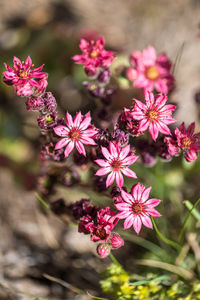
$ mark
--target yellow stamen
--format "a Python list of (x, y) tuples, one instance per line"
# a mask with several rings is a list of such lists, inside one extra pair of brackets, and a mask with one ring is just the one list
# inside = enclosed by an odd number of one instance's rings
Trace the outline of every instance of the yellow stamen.
[(154, 80), (158, 78), (159, 77), (159, 73), (157, 68), (154, 66), (150, 66), (152, 67), (148, 67), (145, 72), (147, 78), (151, 80)]

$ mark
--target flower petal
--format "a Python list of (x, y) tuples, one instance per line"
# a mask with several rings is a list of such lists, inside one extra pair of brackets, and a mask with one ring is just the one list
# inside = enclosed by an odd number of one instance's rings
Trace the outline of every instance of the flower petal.
[(138, 131), (144, 131), (142, 132), (146, 131), (150, 123), (148, 118), (145, 117), (144, 119), (140, 121), (138, 129)]
[(85, 156), (86, 156), (86, 152), (84, 147), (82, 143), (80, 141), (76, 141), (76, 147), (79, 153), (84, 155)]
[(71, 115), (67, 112), (66, 115), (66, 123), (69, 128), (72, 128), (73, 126), (73, 120)]
[(103, 167), (108, 167), (109, 165), (109, 164), (106, 160), (100, 159), (98, 159), (94, 161), (100, 166)]
[(134, 216), (133, 223), (133, 227), (137, 234), (139, 234), (140, 230), (141, 230), (142, 222), (139, 216)]
[(83, 144), (90, 145), (96, 145), (95, 141), (91, 138), (90, 137), (82, 136), (81, 135), (80, 140)]
[(161, 215), (158, 211), (153, 208), (145, 208), (145, 212), (149, 214), (148, 215), (152, 216), (153, 217), (160, 217)]
[(119, 155), (119, 157), (122, 161), (126, 156), (127, 158), (128, 153), (129, 155), (130, 149), (130, 145), (128, 144), (127, 146), (123, 147)]
[(151, 122), (149, 128), (149, 132), (151, 135), (154, 141), (156, 141), (156, 140), (158, 136), (159, 131), (156, 123), (155, 122)]
[(142, 194), (144, 190), (144, 186), (141, 184), (137, 184), (133, 186), (131, 190), (131, 193), (135, 201), (140, 201), (141, 199)]
[(116, 203), (115, 206), (118, 210), (125, 211), (123, 210), (127, 211), (131, 211), (132, 209), (131, 205), (127, 203), (123, 202), (119, 203)]
[(124, 180), (122, 175), (120, 171), (116, 172), (116, 181), (117, 185), (121, 188), (123, 185), (124, 184)]
[(69, 130), (66, 126), (58, 125), (60, 126), (57, 126), (54, 128), (53, 129), (56, 134), (57, 135), (63, 137), (64, 137), (68, 136)]
[(129, 215), (130, 217), (131, 212), (127, 211), (122, 211), (115, 216), (120, 219), (124, 219), (128, 217)]
[(143, 215), (145, 216), (141, 216), (141, 218), (143, 225), (149, 228), (153, 228), (152, 222), (149, 216)]
[(165, 125), (162, 121), (158, 121), (156, 124), (157, 127), (160, 132), (166, 135), (171, 135), (170, 129), (168, 128), (166, 124)]
[(140, 202), (144, 202), (147, 201), (148, 197), (149, 199), (150, 192), (152, 188), (153, 187), (150, 187), (146, 189), (145, 188), (142, 194), (141, 199), (142, 201)]
[(118, 156), (118, 153), (116, 145), (114, 143), (110, 142), (109, 145), (109, 149), (111, 156), (116, 157)]
[(137, 176), (135, 172), (130, 169), (126, 167), (127, 168), (124, 168), (121, 170), (124, 175), (128, 177), (135, 178), (137, 178)]
[(90, 125), (91, 121), (91, 117), (89, 111), (85, 116), (84, 120), (82, 121), (79, 127), (80, 129), (85, 130)]
[(107, 177), (106, 183), (106, 187), (107, 187), (113, 184), (115, 177), (115, 172), (111, 172)]
[(101, 147), (102, 153), (107, 160), (110, 160), (112, 157), (110, 153), (107, 148), (103, 147)]
[(121, 190), (121, 195), (125, 202), (126, 202), (132, 205), (134, 201), (133, 200), (132, 195), (126, 192), (122, 189)]
[(151, 198), (153, 199), (148, 199), (150, 200), (146, 201), (145, 205), (149, 207), (155, 207), (160, 204), (161, 200), (156, 198)]
[(81, 112), (78, 112), (75, 117), (74, 120), (74, 127), (79, 127), (80, 125), (81, 119), (82, 121), (82, 116)]
[(74, 143), (72, 140), (67, 146), (64, 153), (66, 158), (67, 156), (68, 158), (68, 156), (72, 151), (74, 148)]
[(130, 228), (133, 224), (134, 220), (134, 216), (132, 214), (128, 216), (124, 222), (124, 228), (125, 230)]
[(111, 171), (110, 167), (104, 167), (102, 168), (101, 168), (97, 171), (95, 175), (100, 176), (106, 175), (107, 174)]
[(66, 146), (70, 141), (68, 138), (64, 138), (62, 139), (56, 143), (55, 147), (55, 151), (56, 150), (60, 149)]

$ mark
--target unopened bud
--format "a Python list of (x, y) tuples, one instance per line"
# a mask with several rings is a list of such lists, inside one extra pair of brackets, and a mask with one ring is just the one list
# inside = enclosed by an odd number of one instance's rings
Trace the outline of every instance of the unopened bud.
[(111, 237), (109, 242), (112, 247), (112, 248), (117, 249), (124, 245), (124, 241), (120, 236), (119, 234), (115, 233), (113, 233)]
[(98, 245), (97, 248), (97, 254), (102, 258), (104, 258), (108, 256), (110, 252), (111, 248), (109, 244), (103, 243), (102, 243)]

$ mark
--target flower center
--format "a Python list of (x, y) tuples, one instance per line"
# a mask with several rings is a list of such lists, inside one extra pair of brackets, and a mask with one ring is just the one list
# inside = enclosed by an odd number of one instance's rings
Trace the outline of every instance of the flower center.
[(28, 72), (23, 70), (20, 70), (19, 73), (20, 78), (25, 79), (28, 77)]
[(158, 117), (158, 112), (153, 110), (152, 110), (148, 112), (148, 117), (151, 119), (157, 119)]
[(72, 129), (69, 133), (69, 138), (71, 138), (73, 140), (78, 140), (80, 136), (80, 131), (76, 129)]
[(159, 73), (157, 68), (154, 66), (150, 66), (152, 67), (147, 67), (145, 73), (147, 78), (151, 80), (154, 80), (158, 78), (159, 77)]
[(138, 202), (135, 202), (132, 206), (133, 213), (137, 214), (141, 214), (142, 210), (143, 212), (143, 207), (142, 203)]
[(98, 51), (96, 50), (92, 50), (90, 54), (91, 59), (92, 58), (96, 58), (98, 55)]
[(45, 121), (46, 125), (48, 125), (52, 124), (54, 120), (53, 119), (51, 116), (47, 116), (46, 119), (46, 123)]
[(120, 161), (116, 159), (116, 160), (113, 161), (111, 165), (114, 171), (119, 171), (121, 167), (121, 161)]
[(186, 137), (184, 138), (183, 138), (181, 142), (184, 147), (190, 147), (190, 146), (192, 143), (190, 139), (191, 138)]
[(103, 240), (107, 237), (106, 232), (104, 228), (97, 228), (95, 231), (95, 235), (99, 237), (99, 238)]

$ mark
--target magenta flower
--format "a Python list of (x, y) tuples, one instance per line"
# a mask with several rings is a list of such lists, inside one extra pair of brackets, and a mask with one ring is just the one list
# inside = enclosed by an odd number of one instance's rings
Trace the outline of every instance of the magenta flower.
[(172, 118), (171, 114), (175, 110), (176, 106), (171, 104), (165, 105), (167, 100), (167, 96), (161, 94), (154, 97), (154, 94), (146, 90), (145, 97), (146, 105), (139, 101), (135, 99), (135, 104), (132, 111), (132, 117), (136, 120), (140, 121), (138, 130), (144, 132), (149, 126), (149, 132), (155, 142), (157, 138), (159, 131), (166, 135), (172, 135), (167, 125), (172, 124), (178, 120)]
[(158, 56), (155, 50), (152, 46), (147, 47), (149, 48), (143, 50), (143, 52), (135, 51), (132, 52), (130, 60), (132, 65), (127, 71), (127, 78), (131, 81), (133, 81), (134, 86), (138, 88), (143, 88), (151, 91), (155, 90), (161, 93), (167, 94), (174, 86), (174, 78), (171, 72), (171, 63), (165, 54), (162, 54)]
[(111, 141), (109, 144), (109, 151), (106, 147), (101, 147), (102, 151), (102, 153), (106, 159), (98, 159), (94, 161), (101, 167), (96, 173), (97, 176), (102, 176), (107, 174), (110, 173), (107, 177), (106, 183), (106, 187), (112, 185), (115, 179), (117, 184), (120, 188), (122, 187), (124, 183), (123, 174), (126, 176), (133, 178), (137, 178), (136, 173), (131, 170), (127, 167), (131, 165), (137, 160), (138, 156), (134, 155), (130, 150), (130, 145), (128, 145), (122, 148), (119, 144), (115, 144)]
[(121, 219), (125, 219), (124, 225), (124, 229), (129, 229), (132, 225), (137, 234), (140, 232), (142, 224), (149, 228), (153, 228), (150, 216), (157, 217), (161, 216), (159, 212), (153, 208), (158, 205), (162, 200), (154, 198), (148, 200), (151, 189), (151, 187), (146, 189), (142, 184), (135, 184), (131, 190), (131, 194), (127, 193), (122, 189), (121, 192), (123, 202), (115, 204), (115, 207), (120, 211), (117, 215), (117, 218)]
[(195, 124), (194, 122), (190, 124), (188, 128), (186, 129), (184, 122), (180, 125), (180, 127), (175, 129), (173, 137), (167, 137), (166, 136), (165, 141), (167, 144), (169, 153), (173, 156), (178, 155), (182, 148), (184, 156), (188, 162), (196, 161), (197, 157), (197, 151), (200, 150), (200, 132), (195, 134), (194, 135)]
[(71, 153), (75, 146), (80, 154), (86, 156), (86, 152), (84, 146), (82, 145), (96, 145), (96, 144), (93, 139), (96, 135), (97, 133), (97, 129), (93, 126), (91, 124), (91, 118), (90, 113), (88, 113), (84, 116), (80, 113), (82, 112), (77, 113), (73, 120), (71, 115), (67, 112), (66, 117), (66, 124), (67, 126), (60, 125), (54, 128), (54, 132), (59, 136), (63, 138), (55, 145), (55, 150), (60, 149), (66, 146), (65, 152), (65, 157), (67, 157)]
[(91, 240), (94, 242), (107, 242), (110, 236), (111, 232), (114, 228), (118, 222), (120, 220), (116, 217), (116, 213), (110, 211), (110, 207), (106, 207), (101, 209), (95, 207), (92, 210), (89, 206), (88, 208), (88, 213), (87, 215), (80, 218), (79, 227), (79, 232), (82, 233), (80, 232), (86, 233), (84, 234), (90, 233)]
[(78, 64), (83, 64), (86, 69), (92, 69), (95, 74), (95, 69), (99, 67), (103, 67), (104, 68), (109, 67), (112, 63), (114, 59), (114, 55), (113, 57), (114, 52), (105, 50), (104, 48), (105, 44), (104, 38), (100, 38), (95, 41), (91, 40), (92, 41), (88, 41), (84, 39), (81, 39), (80, 44), (80, 49), (82, 50), (82, 54), (73, 56), (72, 59)]
[(33, 69), (30, 68), (34, 67), (33, 63), (29, 55), (25, 61), (26, 62), (21, 62), (21, 60), (16, 57), (14, 57), (13, 62), (13, 67), (11, 67), (6, 64), (5, 65), (6, 69), (8, 70), (4, 72), (4, 75), (3, 80), (6, 84), (10, 85), (14, 85), (13, 86), (16, 91), (17, 95), (21, 96), (25, 96), (25, 97), (33, 95), (33, 94), (35, 90), (40, 90), (38, 91), (43, 92), (47, 85), (47, 81), (46, 80), (48, 76), (48, 73), (42, 72), (41, 71), (44, 65), (41, 66)]

